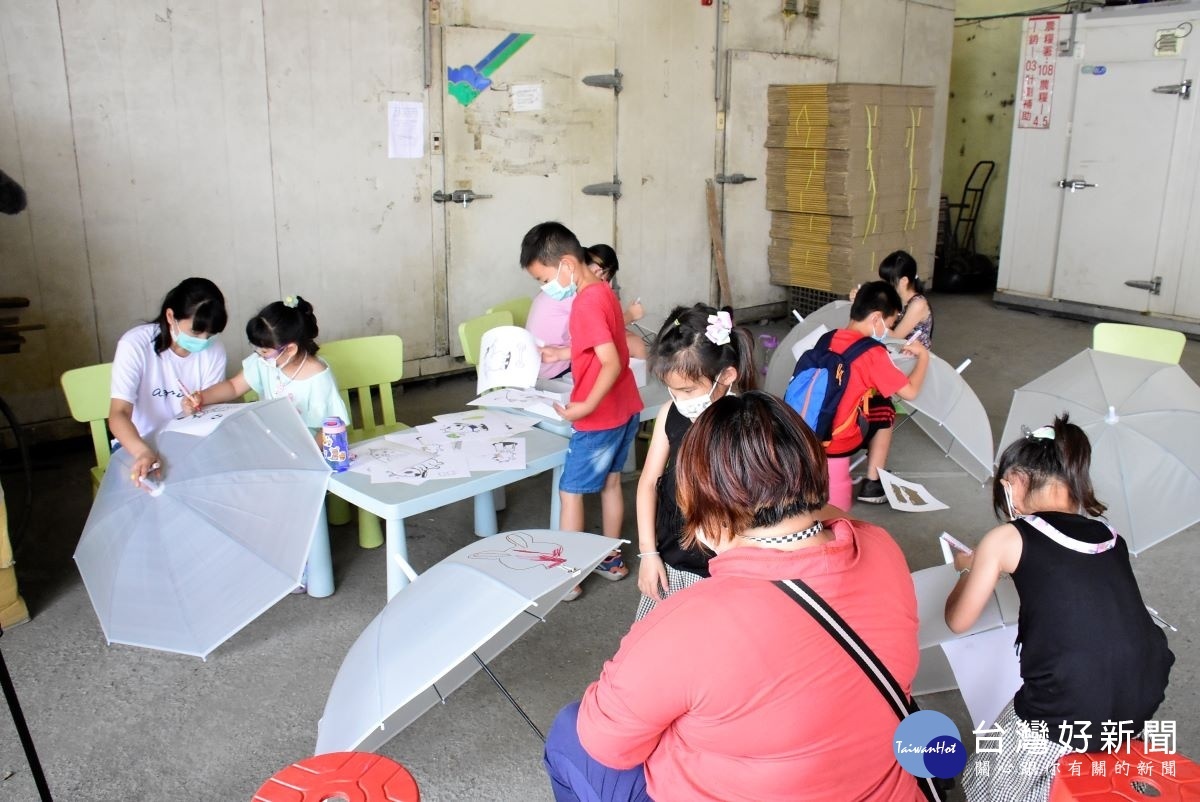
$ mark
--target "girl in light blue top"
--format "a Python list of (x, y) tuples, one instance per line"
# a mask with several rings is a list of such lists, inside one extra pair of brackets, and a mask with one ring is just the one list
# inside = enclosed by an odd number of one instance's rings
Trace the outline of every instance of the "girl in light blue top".
[(325, 417), (338, 417), (349, 423), (350, 419), (331, 370), (325, 362), (316, 356), (319, 348), (315, 340), (318, 333), (318, 327), (311, 303), (298, 296), (290, 296), (283, 301), (277, 301), (265, 307), (247, 323), (246, 334), (256, 352), (243, 360), (241, 373), (233, 378), (192, 394), (183, 404), (191, 411), (204, 405), (233, 401), (253, 389), (262, 399), (289, 398), (307, 427), (318, 437)]

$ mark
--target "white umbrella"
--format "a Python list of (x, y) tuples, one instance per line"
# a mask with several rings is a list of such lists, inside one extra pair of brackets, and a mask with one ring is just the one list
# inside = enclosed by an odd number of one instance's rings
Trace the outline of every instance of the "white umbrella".
[(204, 657), (294, 588), (300, 579), (322, 505), (330, 472), (313, 438), (288, 399), (244, 405), (224, 418), (214, 430), (203, 436), (164, 430), (154, 440), (165, 467), (160, 492), (153, 495), (130, 483), (131, 455), (122, 449), (113, 454), (74, 556), (107, 641)]
[(778, 344), (767, 366), (767, 370), (762, 386), (765, 391), (782, 398), (794, 371), (798, 357), (792, 353), (793, 347), (804, 338), (821, 326), (831, 330), (845, 327), (849, 323), (850, 302), (846, 300), (837, 300), (822, 306), (800, 321)]
[[(928, 367), (919, 393), (916, 398), (901, 402), (913, 409), (911, 418), (944, 452), (974, 478), (983, 483), (992, 475), (993, 443), (990, 422), (983, 406), (975, 393), (961, 375), (969, 360), (956, 368), (930, 352)], [(904, 356), (897, 360), (898, 366), (908, 374), (916, 361)]]
[(1087, 349), (1016, 391), (998, 451), (1023, 435), (1022, 426), (1032, 429), (1049, 424), (1064, 412), (1087, 433), (1092, 445), (1091, 475), (1096, 495), (1108, 508), (1106, 516), (1135, 554), (1200, 521), (1200, 388), (1179, 366)]
[(528, 530), (498, 534), (475, 542), (426, 570), (392, 599), (352, 645), (336, 675), (318, 729), (316, 753), (375, 750), (464, 683), (470, 677), (540, 620), (613, 549), (613, 540), (599, 535), (548, 530)]

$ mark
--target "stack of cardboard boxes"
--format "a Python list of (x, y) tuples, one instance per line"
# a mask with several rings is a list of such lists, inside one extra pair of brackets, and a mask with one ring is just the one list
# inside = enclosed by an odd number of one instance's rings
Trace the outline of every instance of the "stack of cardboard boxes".
[(912, 252), (924, 272), (932, 270), (934, 247), (934, 209), (930, 203), (933, 88), (867, 84), (771, 85), (768, 96), (767, 165), (767, 207), (773, 211), (768, 261), (773, 283), (845, 294), (861, 282), (876, 279), (879, 260), (896, 249)]

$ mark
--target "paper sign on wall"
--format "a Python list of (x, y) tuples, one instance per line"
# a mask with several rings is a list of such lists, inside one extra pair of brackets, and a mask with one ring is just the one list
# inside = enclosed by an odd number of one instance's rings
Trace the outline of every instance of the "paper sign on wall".
[(388, 158), (422, 158), (424, 141), (424, 108), (422, 102), (404, 101), (388, 101)]
[(1060, 19), (1058, 15), (1033, 16), (1027, 20), (1022, 49), (1020, 94), (1017, 110), (1018, 128), (1049, 129), (1050, 121)]
[(511, 111), (516, 112), (526, 112), (539, 111), (543, 109), (543, 88), (541, 84), (521, 84), (510, 86)]

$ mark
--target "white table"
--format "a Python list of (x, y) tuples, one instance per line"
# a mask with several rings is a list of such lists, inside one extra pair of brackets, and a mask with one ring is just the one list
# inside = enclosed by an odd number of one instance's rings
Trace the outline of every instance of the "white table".
[[(568, 440), (554, 433), (533, 429), (520, 435), (526, 442), (526, 466), (524, 470), (508, 470), (473, 473), (468, 478), (431, 480), (419, 485), (392, 483), (372, 484), (368, 476), (350, 471), (333, 474), (328, 487), (329, 492), (385, 520), (388, 600), (409, 582), (394, 557), (398, 556), (408, 561), (404, 518), (473, 497), (489, 498), (491, 491), (552, 469), (549, 529), (557, 528), (559, 517), (559, 499), (558, 486), (567, 452)], [(357, 445), (369, 444), (383, 439), (377, 438)]]

